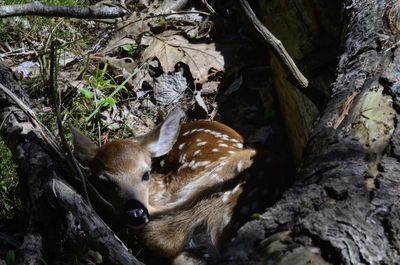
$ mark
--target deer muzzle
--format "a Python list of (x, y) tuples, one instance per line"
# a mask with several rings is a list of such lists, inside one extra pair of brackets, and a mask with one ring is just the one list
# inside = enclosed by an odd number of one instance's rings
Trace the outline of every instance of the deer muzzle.
[(135, 199), (130, 199), (132, 200), (127, 201), (125, 209), (125, 215), (126, 221), (129, 226), (131, 226), (135, 227), (143, 225), (149, 222), (149, 213), (147, 209), (142, 203)]

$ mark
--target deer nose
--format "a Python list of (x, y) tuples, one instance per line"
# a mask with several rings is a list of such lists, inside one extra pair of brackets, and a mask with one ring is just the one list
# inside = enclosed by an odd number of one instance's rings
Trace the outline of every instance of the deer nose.
[(126, 202), (125, 213), (127, 220), (128, 225), (135, 226), (139, 226), (144, 224), (148, 222), (149, 220), (149, 214), (147, 209), (142, 203), (135, 199), (132, 199)]

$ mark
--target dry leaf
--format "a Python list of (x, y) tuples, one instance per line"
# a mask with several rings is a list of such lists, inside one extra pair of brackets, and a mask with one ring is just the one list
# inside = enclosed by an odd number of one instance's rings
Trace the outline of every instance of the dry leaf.
[(160, 62), (162, 67), (165, 72), (174, 72), (176, 63), (181, 62), (187, 64), (189, 67), (193, 77), (197, 83), (202, 83), (207, 82), (209, 70), (213, 68), (219, 71), (223, 71), (225, 63), (224, 58), (219, 50), (217, 50), (214, 43), (207, 44), (205, 43), (191, 43), (183, 37), (178, 35), (162, 38), (154, 36), (144, 36), (142, 41), (149, 44), (149, 45), (142, 54), (142, 60), (144, 61), (157, 57)]
[(187, 87), (187, 82), (182, 73), (180, 71), (175, 73), (165, 73), (156, 78), (154, 85), (154, 97), (159, 104), (164, 105), (168, 105), (177, 102), (183, 95)]

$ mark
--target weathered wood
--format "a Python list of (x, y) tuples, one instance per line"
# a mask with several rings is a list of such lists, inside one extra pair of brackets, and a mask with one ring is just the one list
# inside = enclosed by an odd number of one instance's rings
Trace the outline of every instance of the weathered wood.
[[(102, 253), (107, 253), (108, 260), (113, 264), (143, 264), (138, 261), (130, 254), (128, 249), (113, 233), (108, 227), (97, 215), (92, 208), (88, 206), (84, 199), (69, 186), (59, 179), (53, 179), (50, 184), (58, 202), (73, 213), (76, 218), (80, 223), (90, 239), (96, 247)], [(113, 238), (113, 240), (109, 239)]]
[(83, 8), (76, 7), (56, 6), (44, 5), (38, 1), (34, 1), (33, 3), (24, 4), (8, 5), (4, 5), (0, 6), (0, 18), (15, 16), (23, 16), (32, 15), (50, 17), (58, 17), (81, 18), (90, 18), (94, 19), (115, 18), (122, 17), (127, 13), (123, 9), (118, 7), (98, 6), (90, 6)]
[[(399, 194), (400, 186), (400, 171), (399, 154), (400, 130), (397, 125), (400, 117), (398, 113), (400, 100), (398, 90), (400, 83), (400, 52), (397, 32), (390, 31), (385, 22), (385, 15), (390, 1), (380, 0), (353, 0), (347, 8), (348, 20), (344, 52), (340, 59), (337, 78), (333, 86), (333, 94), (323, 114), (311, 134), (304, 157), (300, 175), (303, 181), (286, 192), (283, 198), (273, 207), (267, 210), (258, 221), (253, 221), (242, 227), (234, 241), (223, 251), (224, 259), (220, 264), (327, 264), (400, 264), (400, 219)], [(336, 130), (334, 124), (340, 124)], [(353, 96), (355, 100), (347, 100)]]

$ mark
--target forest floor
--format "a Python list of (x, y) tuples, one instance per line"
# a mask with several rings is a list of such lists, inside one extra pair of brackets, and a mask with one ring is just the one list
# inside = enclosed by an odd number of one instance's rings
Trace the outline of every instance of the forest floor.
[[(47, 126), (54, 135), (59, 136), (48, 90), (49, 56), (50, 42), (57, 39), (58, 65), (58, 90), (61, 100), (59, 104), (68, 139), (70, 140), (69, 123), (78, 128), (100, 145), (114, 138), (125, 138), (146, 133), (164, 118), (168, 112), (178, 105), (186, 111), (188, 120), (203, 119), (219, 120), (232, 127), (244, 136), (247, 145), (264, 150), (276, 158), (287, 162), (288, 168), (292, 168), (291, 159), (284, 126), (274, 94), (267, 51), (240, 19), (240, 10), (228, 3), (220, 3), (212, 8), (201, 3), (189, 3), (183, 8), (173, 13), (172, 1), (126, 1), (126, 7), (130, 13), (126, 19), (93, 21), (81, 19), (26, 17), (14, 17), (0, 20), (0, 58), (17, 73), (30, 97), (32, 106), (43, 124)], [(21, 242), (26, 221), (18, 199), (17, 178), (9, 150), (0, 141), (0, 258), (12, 264), (14, 253)], [(72, 0), (49, 0), (44, 3), (74, 6), (83, 6), (82, 1)], [(10, 0), (0, 0), (0, 5), (18, 2)]]

